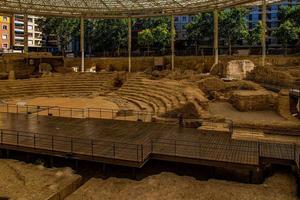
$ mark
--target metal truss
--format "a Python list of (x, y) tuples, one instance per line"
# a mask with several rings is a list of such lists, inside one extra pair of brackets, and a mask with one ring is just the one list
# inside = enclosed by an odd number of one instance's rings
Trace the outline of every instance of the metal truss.
[[(211, 11), (217, 9), (221, 9), (243, 5), (243, 6), (258, 5), (262, 3), (262, 0), (0, 0), (0, 13), (12, 14), (16, 13), (43, 16), (51, 16), (72, 17), (77, 18), (81, 17), (88, 18), (115, 18), (140, 17), (163, 16), (179, 15), (194, 14), (200, 12)], [(280, 0), (268, 0), (267, 3), (275, 3)]]

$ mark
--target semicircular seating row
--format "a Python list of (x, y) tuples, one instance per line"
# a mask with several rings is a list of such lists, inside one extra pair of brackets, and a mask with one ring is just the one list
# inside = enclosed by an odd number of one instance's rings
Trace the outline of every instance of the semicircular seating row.
[(101, 95), (105, 95), (111, 91), (111, 81), (113, 78), (113, 73), (107, 73), (96, 74), (88, 73), (84, 74), (82, 73), (73, 73), (69, 74), (57, 74), (53, 76), (49, 77), (27, 79), (21, 80), (0, 80), (0, 99), (9, 99), (26, 97), (31, 96), (42, 97), (65, 96), (80, 96)]
[[(131, 76), (126, 82), (119, 90), (110, 95), (112, 100), (114, 99), (118, 102), (124, 101), (123, 106), (125, 105), (131, 104), (131, 107), (134, 107), (139, 110), (151, 112), (156, 113), (164, 113), (177, 108), (189, 102), (194, 104), (199, 114), (203, 114), (204, 110), (201, 104), (206, 101), (206, 99), (199, 97), (203, 94), (196, 95), (192, 95), (185, 91), (187, 86), (177, 81), (167, 80), (151, 80), (146, 78), (142, 76)], [(197, 92), (197, 90), (194, 91)]]

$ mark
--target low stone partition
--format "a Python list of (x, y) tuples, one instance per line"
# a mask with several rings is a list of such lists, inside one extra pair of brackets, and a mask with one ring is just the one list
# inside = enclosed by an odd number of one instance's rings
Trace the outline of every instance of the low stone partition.
[[(203, 64), (209, 68), (213, 65), (214, 61), (214, 56), (175, 56), (175, 68), (186, 69), (199, 70), (199, 68), (203, 68)], [(105, 58), (89, 58), (85, 59), (86, 69), (96, 66), (101, 69), (105, 69), (111, 65), (114, 66), (115, 70), (127, 70), (128, 66), (128, 57), (107, 57)], [(275, 65), (295, 65), (300, 64), (300, 56), (267, 56), (266, 62)], [(154, 57), (132, 57), (132, 71), (143, 71), (148, 68), (154, 66)], [(225, 55), (219, 57), (221, 63), (227, 63), (232, 60), (249, 60), (253, 62), (258, 67), (261, 63), (261, 56), (229, 56)], [(68, 67), (81, 66), (81, 58), (64, 58), (65, 66)], [(171, 56), (164, 56), (164, 63), (169, 66), (171, 62)]]
[(277, 95), (267, 91), (262, 90), (256, 91), (251, 91), (247, 90), (243, 91), (242, 90), (238, 90), (238, 91), (233, 92), (232, 96), (230, 100), (233, 106), (240, 111), (252, 111), (267, 110), (274, 109), (276, 105), (277, 99)]
[(279, 70), (275, 70), (277, 69), (270, 66), (266, 66), (268, 67), (256, 67), (248, 76), (249, 79), (254, 81), (257, 82), (273, 85), (277, 85), (280, 86), (293, 88), (294, 86), (296, 89), (296, 78), (294, 77), (286, 71)]

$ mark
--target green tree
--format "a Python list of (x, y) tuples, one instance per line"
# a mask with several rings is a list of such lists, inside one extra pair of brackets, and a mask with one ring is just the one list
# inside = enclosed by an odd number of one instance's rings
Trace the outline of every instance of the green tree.
[(287, 20), (288, 21), (283, 22), (277, 29), (273, 31), (272, 35), (275, 36), (285, 49), (285, 55), (287, 55), (287, 48), (289, 44), (298, 40), (299, 38), (300, 31), (299, 27), (296, 27), (291, 21)]
[(262, 23), (260, 20), (256, 25), (249, 33), (247, 39), (248, 44), (250, 45), (250, 49), (256, 44), (261, 44), (261, 36), (263, 28)]
[(232, 45), (233, 45), (239, 40), (243, 39), (247, 39), (249, 34), (248, 29), (246, 18), (246, 17), (248, 13), (246, 9), (240, 8), (233, 8), (231, 9), (227, 9), (221, 12), (219, 16), (220, 37), (227, 43), (229, 52), (229, 55), (232, 55)]
[(56, 35), (60, 46), (61, 46), (62, 54), (65, 55), (65, 52), (66, 48), (70, 43), (73, 38), (74, 37), (79, 36), (79, 32), (78, 32), (80, 24), (78, 19), (69, 19), (49, 17), (47, 18), (42, 18), (37, 21), (38, 25), (45, 36)]
[(288, 21), (288, 20), (293, 23), (297, 26), (300, 26), (300, 5), (295, 6), (295, 5), (291, 6), (281, 6), (279, 11), (279, 15), (280, 17), (282, 22)]
[[(294, 6), (296, 5), (291, 6), (291, 5), (287, 6), (281, 6), (279, 11), (279, 15), (281, 20), (281, 24), (285, 23), (286, 21), (290, 21), (296, 27), (300, 27), (300, 5)], [(300, 47), (300, 36), (299, 38), (297, 43)], [(300, 33), (298, 34), (300, 35)]]
[(167, 24), (162, 24), (156, 27), (157, 28), (152, 29), (152, 33), (154, 38), (154, 46), (157, 47), (159, 52), (164, 53), (165, 51), (166, 46), (170, 46), (171, 35), (171, 31), (169, 29)]
[[(141, 30), (138, 34), (138, 42), (141, 48), (142, 47), (148, 48), (148, 53), (149, 51), (149, 47), (153, 46), (156, 47), (156, 51), (160, 53), (164, 53), (165, 51), (166, 46), (170, 45), (171, 35), (171, 25), (170, 27), (171, 22), (169, 17), (155, 17), (157, 18), (140, 19), (136, 20), (134, 24), (134, 28), (137, 30)], [(149, 41), (145, 43), (145, 39), (149, 39)], [(142, 32), (141, 35), (140, 37), (140, 32)], [(145, 38), (140, 38), (143, 36)], [(147, 38), (145, 37), (147, 34)], [(144, 31), (147, 30), (146, 32)]]
[(127, 21), (122, 19), (110, 19), (106, 20), (102, 19), (104, 20), (93, 20), (92, 19), (90, 27), (91, 25), (89, 36), (90, 36), (89, 40), (91, 41), (93, 51), (108, 51), (106, 50), (113, 51), (117, 50), (118, 56), (120, 53), (120, 49), (126, 47), (127, 43), (127, 32), (128, 34), (127, 25)]
[(146, 29), (144, 30), (139, 32), (138, 35), (138, 43), (140, 47), (147, 47), (148, 55), (149, 55), (150, 48), (154, 43), (154, 39), (152, 31), (150, 29)]
[(213, 37), (213, 18), (211, 13), (201, 13), (197, 15), (196, 15), (192, 22), (186, 25), (187, 35), (188, 40), (193, 43), (194, 43), (196, 50), (196, 56), (198, 53), (198, 47), (204, 40), (208, 38), (211, 41)]

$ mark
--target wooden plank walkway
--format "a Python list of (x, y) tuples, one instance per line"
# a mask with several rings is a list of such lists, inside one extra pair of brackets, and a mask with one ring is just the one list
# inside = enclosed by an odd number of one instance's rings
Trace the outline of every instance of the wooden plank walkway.
[(69, 118), (44, 116), (37, 116), (9, 113), (0, 113), (0, 126), (1, 136), (0, 141), (2, 147), (30, 151), (77, 158), (83, 158), (87, 160), (94, 160), (102, 162), (139, 167), (145, 164), (152, 154), (157, 155), (164, 156), (164, 158), (173, 157), (180, 159), (190, 159), (206, 161), (217, 163), (237, 164), (241, 165), (258, 166), (260, 161), (260, 157), (269, 157), (281, 159), (294, 159), (293, 148), (289, 146), (254, 142), (256, 141), (248, 141), (232, 140), (230, 134), (204, 133), (195, 129), (180, 128), (176, 126), (168, 124), (109, 120)]

